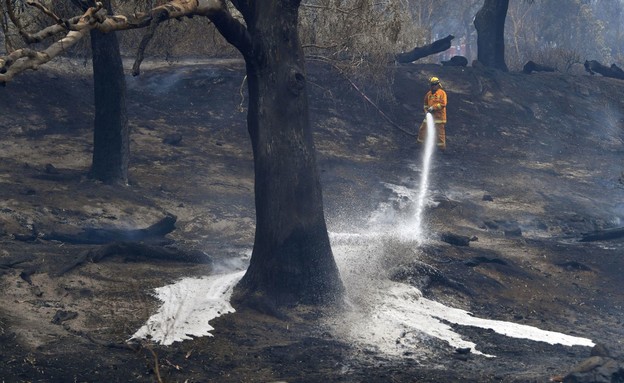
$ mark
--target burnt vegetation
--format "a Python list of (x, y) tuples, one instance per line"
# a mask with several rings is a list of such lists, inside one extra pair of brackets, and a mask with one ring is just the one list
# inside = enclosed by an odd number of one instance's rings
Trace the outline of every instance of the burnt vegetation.
[[(0, 379), (15, 381), (143, 381), (252, 381), (372, 381), (577, 382), (618, 381), (624, 375), (622, 338), (624, 215), (621, 159), (624, 154), (624, 79), (621, 68), (624, 6), (602, 0), (590, 2), (424, 1), (412, 5), (397, 1), (225, 2), (13, 1), (1, 1), (0, 128), (3, 132), (0, 157), (0, 287)], [(397, 222), (413, 208), (391, 194), (388, 183), (413, 188), (421, 151), (413, 132), (423, 116), (421, 101), (431, 76), (439, 77), (449, 97), (448, 152), (435, 154), (427, 225), (432, 234), (428, 246), (392, 241), (383, 270), (390, 280), (415, 286), (431, 299), (487, 317), (588, 337), (599, 344), (594, 350), (513, 339), (480, 329), (452, 325), (485, 352), (497, 355), (496, 362), (424, 335), (423, 350), (408, 351), (399, 359), (331, 334), (323, 319), (342, 313), (352, 298), (340, 275), (329, 233), (368, 226), (367, 217), (391, 200)], [(237, 312), (214, 320), (214, 338), (193, 339), (167, 347), (153, 344), (150, 339), (127, 341), (158, 307), (152, 290), (184, 277), (215, 274), (234, 264), (248, 270), (231, 297)]]

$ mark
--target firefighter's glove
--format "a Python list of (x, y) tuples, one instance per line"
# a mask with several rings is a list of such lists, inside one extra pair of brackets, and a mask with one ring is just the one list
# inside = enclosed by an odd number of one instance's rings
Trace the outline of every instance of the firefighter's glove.
[(431, 106), (427, 108), (427, 111), (430, 112), (430, 113), (434, 111), (434, 108)]

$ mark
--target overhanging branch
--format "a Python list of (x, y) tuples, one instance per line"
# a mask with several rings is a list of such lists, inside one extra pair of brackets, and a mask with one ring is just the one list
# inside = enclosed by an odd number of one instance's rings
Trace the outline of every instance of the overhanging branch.
[[(173, 0), (163, 5), (153, 8), (149, 13), (131, 16), (119, 15), (108, 15), (101, 2), (97, 2), (95, 7), (91, 7), (81, 16), (77, 16), (60, 24), (48, 27), (36, 33), (27, 33), (21, 26), (19, 20), (12, 11), (8, 12), (12, 21), (18, 28), (27, 43), (38, 42), (57, 33), (67, 31), (65, 37), (53, 43), (45, 50), (38, 52), (27, 48), (18, 50), (6, 56), (0, 58), (0, 85), (10, 81), (15, 75), (30, 69), (36, 69), (66, 51), (87, 35), (89, 31), (96, 29), (105, 33), (117, 31), (148, 27), (154, 28), (162, 21), (173, 18), (179, 19), (184, 17), (201, 16), (208, 17), (215, 25), (223, 36), (245, 56), (251, 53), (251, 41), (245, 26), (229, 13), (225, 0)], [(151, 38), (148, 34), (142, 43), (140, 49), (144, 50)]]
[(144, 53), (147, 47), (152, 39), (159, 24), (167, 19), (167, 14), (165, 10), (160, 10), (156, 16), (152, 18), (152, 19), (146, 33), (143, 37), (139, 45), (136, 58), (132, 70), (132, 75), (137, 77), (140, 73), (140, 66), (144, 58)]

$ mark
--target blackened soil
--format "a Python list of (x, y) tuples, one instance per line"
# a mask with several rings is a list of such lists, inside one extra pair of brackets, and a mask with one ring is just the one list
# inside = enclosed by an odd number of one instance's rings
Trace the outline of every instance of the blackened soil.
[[(305, 307), (288, 310), (278, 318), (247, 309), (214, 320), (215, 335), (165, 346), (125, 342), (159, 306), (150, 292), (181, 277), (210, 274), (212, 264), (130, 258), (116, 254), (97, 263), (88, 262), (59, 277), (58, 270), (96, 245), (75, 245), (45, 240), (43, 234), (53, 231), (75, 233), (86, 227), (145, 228), (169, 213), (177, 215), (176, 230), (167, 236), (180, 250), (205, 252), (213, 261), (239, 257), (251, 249), (254, 234), (253, 161), (245, 124), (244, 66), (236, 60), (149, 67), (139, 78), (128, 77), (129, 113), (132, 129), (131, 179), (128, 187), (103, 186), (86, 178), (91, 156), (92, 86), (87, 69), (68, 63), (26, 74), (0, 90), (0, 264), (0, 379), (8, 382), (545, 382), (564, 375), (591, 353), (589, 347), (569, 347), (506, 337), (488, 330), (454, 325), (454, 329), (496, 359), (459, 352), (440, 340), (429, 339), (427, 356), (394, 358), (336, 338), (322, 326), (322, 318), (335, 312)], [(440, 76), (449, 96), (448, 151), (435, 155), (431, 189), (436, 205), (428, 207), (427, 220), (432, 232), (478, 237), (467, 246), (454, 246), (438, 239), (418, 250), (420, 261), (434, 268), (444, 278), (419, 280), (426, 296), (486, 318), (505, 320), (592, 339), (605, 345), (618, 357), (624, 354), (623, 240), (578, 243), (582, 233), (621, 226), (624, 215), (624, 145), (624, 82), (597, 77), (554, 73), (529, 75), (430, 65), (398, 66), (393, 90), (397, 102), (370, 105), (350, 84), (327, 68), (310, 65), (308, 74), (311, 112), (329, 230), (361, 227), (376, 208), (393, 197), (385, 183), (413, 185), (418, 179), (411, 166), (419, 162), (420, 150), (411, 134), (421, 121), (421, 102), (430, 75)], [(394, 126), (378, 113), (378, 106), (393, 120)]]

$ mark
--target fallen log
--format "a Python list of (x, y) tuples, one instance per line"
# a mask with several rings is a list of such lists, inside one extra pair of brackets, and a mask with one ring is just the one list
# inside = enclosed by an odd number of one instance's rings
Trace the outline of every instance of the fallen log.
[(466, 57), (462, 56), (457, 56), (457, 55), (452, 57), (447, 61), (441, 61), (442, 66), (455, 66), (466, 67), (468, 63), (468, 61)]
[(421, 47), (417, 47), (408, 52), (399, 53), (395, 55), (395, 60), (399, 63), (410, 63), (419, 59), (427, 56), (445, 51), (451, 47), (451, 41), (455, 37), (452, 35), (448, 35), (447, 37), (437, 40), (430, 44)]
[(617, 228), (602, 230), (600, 230), (582, 234), (582, 238), (578, 241), (583, 242), (589, 242), (605, 240), (611, 240), (620, 238), (624, 237), (624, 227), (619, 227), (621, 228)]
[(55, 276), (60, 276), (68, 272), (85, 263), (90, 262), (96, 263), (101, 261), (105, 258), (113, 256), (123, 256), (125, 261), (158, 260), (163, 261), (193, 263), (199, 264), (204, 263), (210, 263), (211, 259), (208, 255), (200, 251), (186, 251), (171, 247), (166, 247), (136, 242), (118, 242), (85, 251), (74, 260), (61, 267)]
[(588, 60), (590, 61), (585, 61), (584, 66), (586, 71), (593, 75), (596, 73), (598, 73), (605, 77), (615, 78), (620, 79), (624, 79), (624, 71), (620, 68), (617, 65), (613, 64), (609, 67), (606, 66), (595, 60)]
[(0, 260), (0, 276), (8, 272), (12, 269), (17, 269), (16, 265), (17, 266), (21, 264), (33, 261), (36, 258), (30, 255), (25, 255), (27, 256), (22, 256), (12, 257), (5, 259)]
[(527, 74), (531, 74), (533, 72), (554, 72), (555, 68), (539, 64), (532, 61), (528, 61), (524, 66), (523, 69), (523, 73)]
[(448, 232), (444, 232), (446, 233), (442, 233), (440, 239), (444, 242), (448, 243), (455, 246), (469, 246), (470, 241), (476, 241), (479, 239), (475, 236), (470, 237)]
[(44, 234), (41, 239), (50, 240), (54, 240), (66, 243), (75, 244), (103, 244), (120, 241), (142, 241), (162, 237), (174, 230), (177, 217), (168, 213), (165, 217), (156, 223), (144, 229), (132, 229), (126, 230), (122, 229), (86, 228), (76, 234), (63, 233), (53, 232), (49, 234)]

